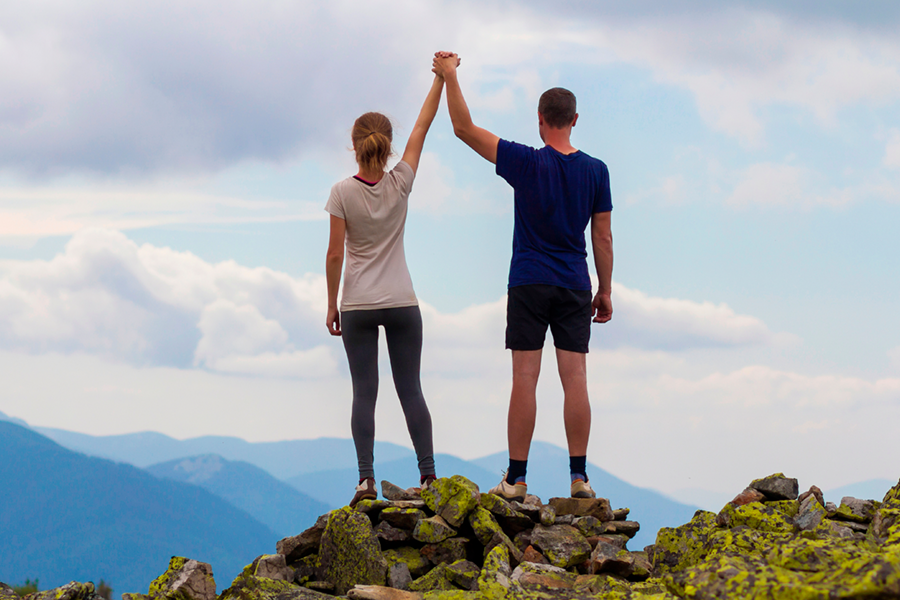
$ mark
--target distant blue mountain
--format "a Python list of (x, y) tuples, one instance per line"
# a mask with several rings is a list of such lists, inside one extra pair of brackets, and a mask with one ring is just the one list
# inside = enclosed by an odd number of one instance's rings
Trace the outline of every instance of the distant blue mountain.
[(9, 422), (0, 423), (0, 582), (17, 583), (36, 578), (45, 589), (77, 580), (109, 583), (117, 593), (147, 591), (149, 582), (165, 570), (172, 554), (186, 556), (212, 564), (220, 591), (257, 555), (272, 552), (278, 536), (264, 525), (222, 499), (197, 486), (159, 479), (136, 467), (88, 457), (66, 449), (31, 430)]
[[(674, 527), (688, 522), (696, 511), (696, 507), (680, 503), (653, 490), (637, 487), (617, 478), (594, 464), (588, 463), (588, 475), (591, 485), (598, 495), (609, 499), (613, 508), (630, 508), (629, 519), (638, 521), (641, 525), (641, 530), (629, 544), (630, 549), (637, 550), (655, 542), (657, 531), (662, 527)], [(568, 496), (570, 485), (568, 454), (566, 450), (545, 442), (536, 441), (532, 443), (529, 456), (527, 480), (529, 493), (537, 495), (545, 502), (551, 497)], [(491, 486), (500, 481), (500, 472), (508, 467), (508, 453), (502, 452), (472, 461), (477, 465), (496, 474)]]
[(29, 427), (27, 423), (22, 420), (17, 418), (11, 417), (0, 411), (0, 421), (5, 421), (14, 423), (23, 427)]
[[(247, 462), (263, 469), (275, 477), (284, 480), (300, 474), (318, 471), (328, 468), (342, 468), (355, 467), (357, 462), (354, 444), (351, 439), (325, 438), (269, 442), (248, 442), (239, 438), (220, 436), (209, 436), (179, 440), (154, 432), (145, 432), (108, 436), (94, 436), (62, 430), (37, 427), (37, 431), (67, 448), (88, 454), (144, 467), (181, 458), (210, 454), (216, 454), (228, 460)], [(375, 453), (382, 460), (388, 461), (414, 455), (410, 449), (387, 442), (376, 442)]]
[(228, 461), (217, 455), (204, 455), (196, 457), (175, 460), (150, 466), (145, 469), (155, 476), (197, 485), (226, 500), (254, 517), (281, 537), (296, 535), (314, 524), (317, 518), (330, 509), (328, 505), (312, 498), (256, 466), (240, 461)]
[(861, 499), (872, 499), (881, 501), (887, 492), (898, 483), (896, 480), (882, 479), (874, 479), (866, 481), (860, 482), (843, 486), (822, 492), (827, 500), (836, 504), (840, 504), (842, 497), (849, 496)]
[[(353, 496), (355, 487), (358, 482), (358, 469), (354, 468), (336, 469), (300, 475), (286, 481), (298, 490), (326, 504), (331, 508), (338, 508), (347, 504)], [(380, 492), (380, 481), (387, 480), (403, 488), (419, 486), (419, 474), (416, 458), (412, 457), (386, 462), (375, 461), (375, 474)], [(438, 476), (463, 475), (477, 484), (485, 492), (497, 482), (487, 485), (494, 478), (493, 474), (472, 463), (450, 455), (439, 454), (434, 457)]]

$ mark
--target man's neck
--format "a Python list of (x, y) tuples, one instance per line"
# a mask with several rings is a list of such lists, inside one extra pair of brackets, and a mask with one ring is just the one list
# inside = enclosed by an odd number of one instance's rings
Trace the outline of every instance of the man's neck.
[(546, 145), (565, 155), (571, 154), (578, 151), (572, 146), (570, 142), (571, 128), (559, 129), (545, 128), (543, 132), (543, 140)]

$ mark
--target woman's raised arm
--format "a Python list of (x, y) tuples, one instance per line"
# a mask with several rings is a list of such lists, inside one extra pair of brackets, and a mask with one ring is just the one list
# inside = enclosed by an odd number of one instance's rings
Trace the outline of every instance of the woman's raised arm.
[(437, 112), (439, 105), (444, 83), (443, 78), (436, 75), (416, 122), (410, 135), (405, 149), (402, 158), (415, 172), (417, 169), (427, 133)]

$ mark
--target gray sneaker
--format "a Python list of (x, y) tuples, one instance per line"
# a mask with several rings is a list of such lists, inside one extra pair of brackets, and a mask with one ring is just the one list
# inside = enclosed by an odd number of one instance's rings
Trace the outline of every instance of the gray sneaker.
[(596, 498), (596, 494), (588, 482), (581, 479), (575, 479), (571, 484), (571, 498)]

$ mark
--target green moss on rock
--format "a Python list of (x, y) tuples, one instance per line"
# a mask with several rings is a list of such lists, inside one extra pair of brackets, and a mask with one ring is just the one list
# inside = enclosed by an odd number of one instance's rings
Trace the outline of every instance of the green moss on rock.
[(367, 516), (348, 507), (332, 512), (322, 538), (319, 555), (321, 568), (326, 580), (334, 584), (337, 594), (343, 595), (356, 584), (371, 585), (384, 585), (386, 581), (387, 563), (382, 554), (378, 539)]
[(426, 489), (422, 491), (421, 496), (428, 507), (437, 515), (443, 518), (451, 527), (459, 527), (465, 520), (468, 515), (480, 502), (480, 493), (476, 484), (458, 474), (448, 478), (441, 478), (436, 480)]

